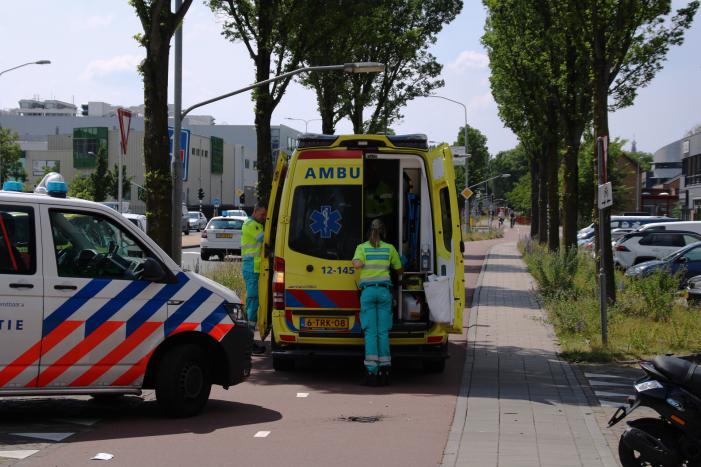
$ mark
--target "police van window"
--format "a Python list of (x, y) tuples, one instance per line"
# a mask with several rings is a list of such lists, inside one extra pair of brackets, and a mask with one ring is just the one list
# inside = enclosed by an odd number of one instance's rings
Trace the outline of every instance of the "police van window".
[(36, 272), (36, 250), (34, 226), (34, 214), (32, 208), (4, 205), (0, 205), (0, 274), (15, 274), (30, 275)]
[(453, 225), (450, 204), (449, 192), (447, 187), (440, 189), (441, 218), (444, 244), (447, 251), (452, 252), (452, 247)]
[(362, 204), (362, 187), (357, 185), (333, 186), (301, 186), (296, 188), (293, 199), (290, 223), (289, 245), (292, 250), (307, 255), (325, 259), (342, 260), (351, 260), (357, 245), (362, 242), (361, 208)]
[(145, 259), (150, 256), (131, 235), (116, 224), (104, 217), (82, 212), (50, 210), (50, 218), (58, 273), (59, 277), (77, 277), (134, 280), (140, 279)]

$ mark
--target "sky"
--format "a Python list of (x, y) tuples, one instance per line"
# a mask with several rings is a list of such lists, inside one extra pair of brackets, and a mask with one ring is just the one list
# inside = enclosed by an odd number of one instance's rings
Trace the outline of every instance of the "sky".
[[(0, 0), (3, 12), (0, 22), (0, 36), (6, 39), (0, 59), (0, 71), (30, 61), (49, 59), (52, 64), (27, 66), (0, 76), (0, 109), (14, 108), (22, 98), (56, 99), (81, 105), (93, 100), (126, 106), (143, 103), (143, 84), (135, 68), (146, 53), (132, 37), (141, 31), (141, 24), (127, 0)], [(637, 141), (637, 150), (651, 152), (684, 136), (687, 130), (701, 123), (701, 26), (697, 17), (682, 46), (671, 49), (663, 69), (648, 87), (641, 89), (633, 106), (610, 114), (610, 134), (614, 137)], [(440, 33), (431, 51), (442, 65), (445, 84), (436, 94), (467, 104), (467, 123), (485, 133), (491, 154), (514, 147), (518, 138), (501, 123), (489, 86), (489, 60), (480, 42), (486, 13), (480, 1), (466, 0), (462, 13)], [(221, 21), (199, 0), (194, 0), (184, 25), (183, 68), (183, 107), (244, 87), (254, 82), (253, 63), (243, 44), (230, 42), (221, 36)], [(441, 99), (417, 98), (404, 108), (402, 121), (391, 125), (397, 133), (424, 133), (433, 141), (453, 143), (464, 120), (463, 107)], [(271, 118), (273, 125), (284, 124), (303, 131), (305, 123), (285, 118), (319, 119), (314, 93), (296, 83), (291, 85)], [(250, 94), (242, 94), (202, 108), (197, 113), (213, 115), (218, 124), (252, 124), (254, 116)], [(337, 133), (352, 133), (351, 123), (342, 120), (336, 128)], [(309, 132), (321, 132), (320, 121), (309, 121)], [(683, 1), (673, 0), (674, 7), (684, 5)]]

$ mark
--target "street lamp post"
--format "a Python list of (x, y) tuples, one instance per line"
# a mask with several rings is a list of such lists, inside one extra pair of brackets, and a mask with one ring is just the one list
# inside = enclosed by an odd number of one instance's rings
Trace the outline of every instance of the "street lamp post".
[[(439, 95), (432, 94), (425, 97), (430, 97), (442, 99), (462, 106), (464, 111), (464, 128), (463, 126), (464, 133), (465, 163), (464, 167), (465, 179), (465, 185), (467, 188), (469, 181), (469, 162), (468, 158), (469, 154), (468, 147), (468, 137), (467, 114), (467, 109), (466, 105), (458, 101)], [(465, 215), (466, 231), (470, 231), (469, 206), (469, 199), (465, 199)]]
[[(40, 65), (51, 64), (50, 60), (39, 60), (37, 61), (29, 62), (13, 67), (0, 71), (0, 75), (4, 74), (8, 72), (25, 66), (37, 64), (35, 65)], [(2, 168), (2, 155), (0, 152), (0, 187), (4, 181), (4, 177), (3, 176), (1, 166)]]
[(305, 134), (308, 133), (308, 123), (314, 121), (319, 121), (323, 120), (319, 118), (311, 119), (305, 119), (297, 118), (285, 117), (286, 120), (299, 121), (301, 121), (305, 123)]
[(8, 72), (25, 66), (37, 64), (35, 65), (42, 65), (49, 64), (52, 62), (49, 60), (37, 60), (39, 61), (28, 62), (8, 69), (1, 71), (0, 70), (0, 75), (1, 75)]
[[(181, 259), (180, 208), (182, 196), (182, 163), (178, 157), (180, 150), (180, 130), (182, 119), (192, 111), (203, 106), (288, 77), (307, 72), (326, 71), (342, 71), (348, 73), (376, 73), (385, 71), (385, 64), (374, 62), (358, 62), (333, 65), (303, 67), (216, 97), (200, 102), (180, 111), (181, 90), (180, 83), (181, 68), (180, 41), (178, 37), (182, 33), (179, 27), (175, 39), (175, 99), (174, 131), (173, 144), (174, 179), (173, 188), (172, 243), (172, 259), (180, 265)], [(178, 5), (181, 0), (176, 0), (176, 10)]]

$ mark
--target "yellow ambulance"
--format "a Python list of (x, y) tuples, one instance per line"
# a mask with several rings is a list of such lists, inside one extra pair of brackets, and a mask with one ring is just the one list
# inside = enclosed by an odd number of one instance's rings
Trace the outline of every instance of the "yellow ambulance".
[[(393, 287), (393, 323), (390, 339), (393, 358), (409, 358), (420, 360), (427, 371), (439, 372), (444, 370), (449, 332), (461, 333), (465, 297), (461, 233), (457, 205), (453, 159), (447, 144), (429, 150), (426, 135), (387, 136), (383, 135), (304, 135), (291, 157), (281, 153), (277, 160), (266, 222), (259, 294), (260, 299), (259, 330), (263, 337), (271, 333), (273, 366), (277, 370), (291, 370), (298, 359), (316, 356), (362, 356), (364, 343), (359, 316), (358, 270), (353, 267), (352, 259), (356, 246), (366, 240), (367, 229), (374, 218), (381, 218), (386, 226), (387, 241), (397, 248), (404, 266), (404, 280)], [(430, 306), (424, 283), (430, 281), (444, 285), (443, 306)]]

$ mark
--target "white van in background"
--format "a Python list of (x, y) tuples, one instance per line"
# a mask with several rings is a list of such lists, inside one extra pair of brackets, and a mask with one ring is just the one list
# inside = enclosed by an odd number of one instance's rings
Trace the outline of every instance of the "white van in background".
[(664, 222), (650, 223), (642, 226), (637, 230), (642, 231), (653, 229), (658, 230), (664, 230), (687, 231), (693, 232), (701, 234), (701, 221), (675, 221), (673, 222)]

